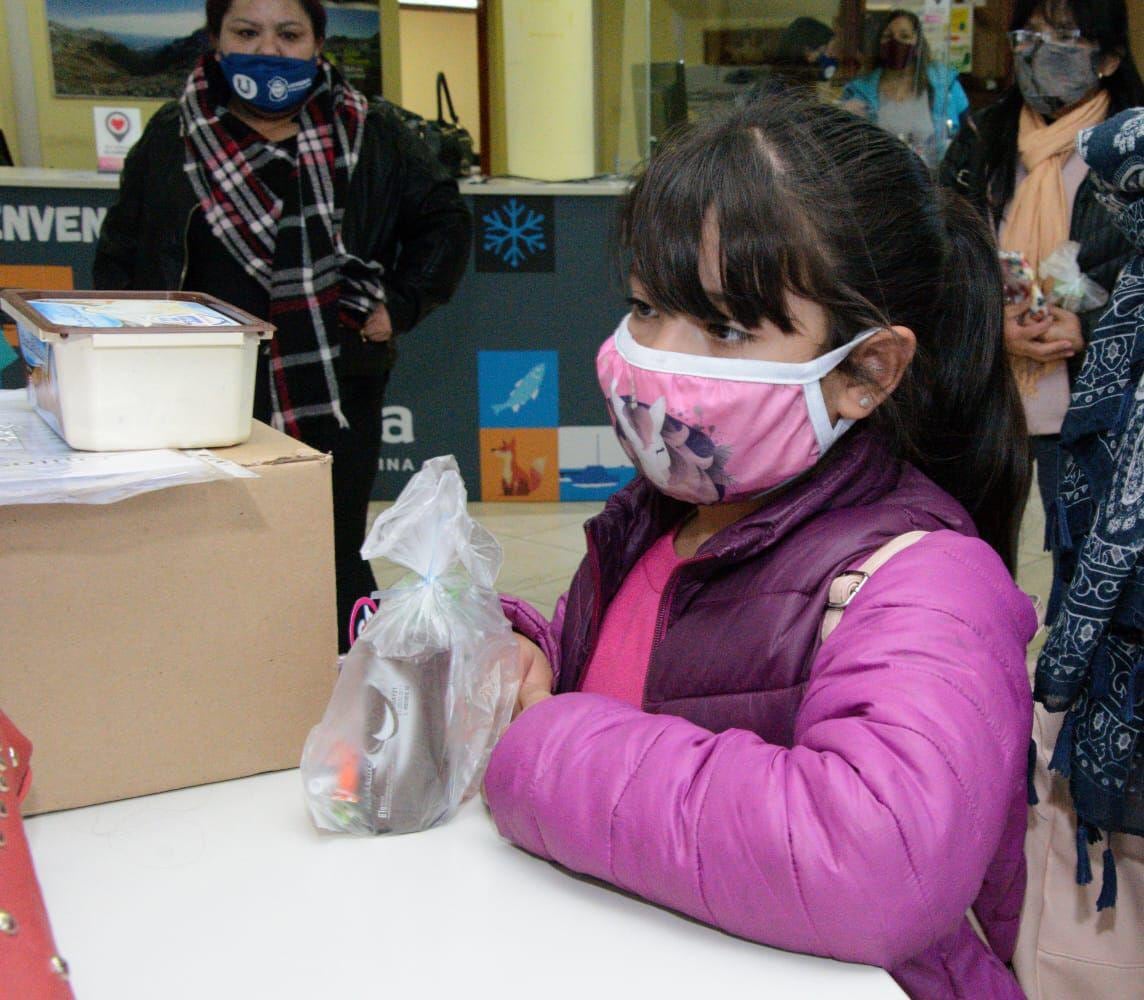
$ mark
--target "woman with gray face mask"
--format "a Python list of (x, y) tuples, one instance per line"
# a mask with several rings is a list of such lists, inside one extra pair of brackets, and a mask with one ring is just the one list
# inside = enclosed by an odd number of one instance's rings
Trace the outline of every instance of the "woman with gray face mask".
[[(996, 103), (971, 116), (943, 158), (940, 174), (943, 183), (960, 191), (988, 215), (997, 232), (999, 248), (1023, 254), (1035, 276), (1041, 262), (1068, 239), (1079, 243), (1078, 268), (1105, 290), (1110, 290), (1131, 249), (1097, 202), (1087, 167), (1074, 150), (1076, 134), (1129, 107), (1144, 105), (1144, 85), (1130, 54), (1125, 0), (1015, 0), (1010, 35), (1015, 81)], [(1070, 383), (1100, 310), (1077, 313), (1030, 298), (1006, 305), (1005, 340), (1022, 393), (1039, 489), (1051, 531), (1057, 490), (1059, 432), (1069, 401)]]

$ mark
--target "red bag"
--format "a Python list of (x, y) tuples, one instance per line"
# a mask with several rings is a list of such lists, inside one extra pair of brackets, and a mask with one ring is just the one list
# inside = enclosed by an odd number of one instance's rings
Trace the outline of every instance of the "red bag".
[(67, 964), (56, 952), (48, 917), (34, 869), (19, 808), (30, 786), (29, 759), (32, 745), (0, 710), (0, 1000), (72, 1000), (73, 994), (69, 984)]

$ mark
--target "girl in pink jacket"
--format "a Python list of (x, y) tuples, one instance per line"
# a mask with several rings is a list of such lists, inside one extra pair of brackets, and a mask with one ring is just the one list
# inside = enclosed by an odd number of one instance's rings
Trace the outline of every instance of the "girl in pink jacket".
[(631, 257), (631, 311), (598, 351), (597, 374), (613, 425), (641, 475), (587, 525), (588, 553), (552, 623), (518, 601), (505, 601), (519, 635), (525, 672), (520, 713), (494, 750), (484, 788), (500, 832), (524, 849), (745, 937), (784, 948), (886, 967), (912, 997), (1020, 997), (1009, 969), (1024, 883), (1022, 848), (1031, 710), (1024, 649), (1036, 626), (1031, 603), (1012, 583), (1017, 523), (1029, 479), (1021, 412), (1003, 352), (1001, 280), (991, 237), (968, 206), (936, 188), (921, 162), (893, 137), (837, 108), (782, 94), (689, 129), (661, 147), (630, 193), (623, 231)]

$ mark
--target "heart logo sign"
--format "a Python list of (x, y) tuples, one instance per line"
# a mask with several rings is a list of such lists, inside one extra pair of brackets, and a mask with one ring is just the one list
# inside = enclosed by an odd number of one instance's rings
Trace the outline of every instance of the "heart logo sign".
[(112, 112), (105, 118), (105, 124), (109, 132), (115, 140), (121, 142), (128, 135), (131, 130), (131, 122), (129, 118), (121, 112)]

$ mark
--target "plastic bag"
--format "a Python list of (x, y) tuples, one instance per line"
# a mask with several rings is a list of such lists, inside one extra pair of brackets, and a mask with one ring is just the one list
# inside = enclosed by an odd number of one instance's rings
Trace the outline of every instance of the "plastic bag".
[(465, 488), (452, 455), (427, 460), (393, 505), (377, 518), (361, 550), (363, 558), (387, 558), (412, 570), (397, 585), (376, 595), (377, 607), (344, 660), (325, 716), (307, 737), (301, 764), (305, 795), (313, 821), (322, 829), (360, 834), (414, 832), (444, 822), (479, 786), (493, 746), (509, 722), (520, 682), (518, 647), (493, 586), (503, 558), (497, 539), (467, 515)]
[(1083, 312), (1103, 306), (1109, 298), (1109, 293), (1080, 270), (1077, 260), (1081, 245), (1074, 241), (1066, 241), (1049, 254), (1039, 265), (1039, 274), (1042, 279), (1052, 279), (1051, 289), (1048, 296), (1050, 303), (1071, 312)]

